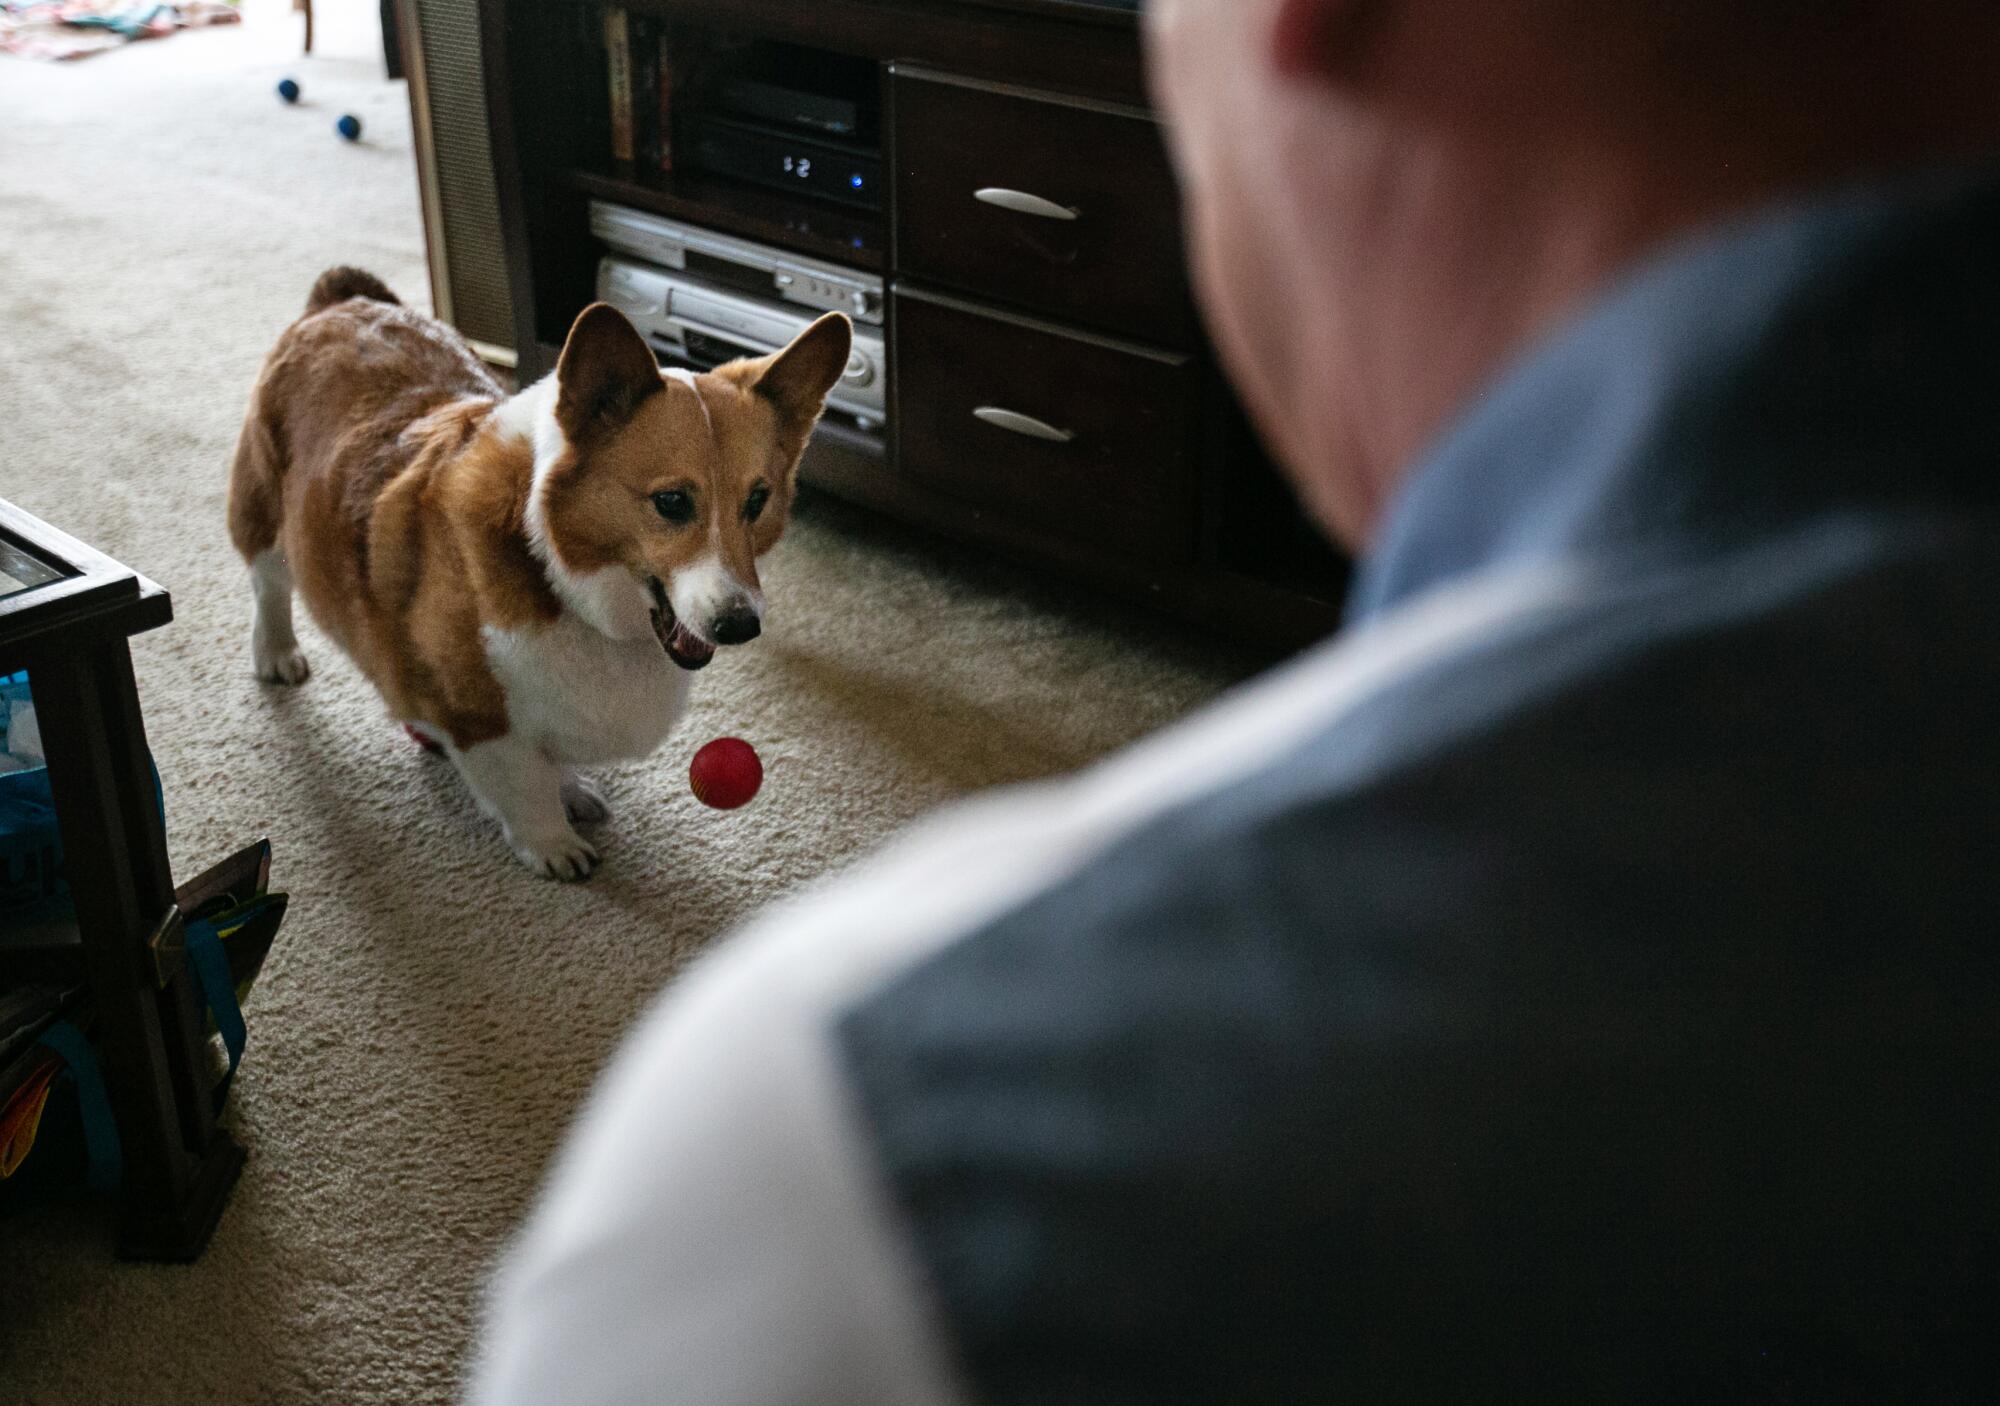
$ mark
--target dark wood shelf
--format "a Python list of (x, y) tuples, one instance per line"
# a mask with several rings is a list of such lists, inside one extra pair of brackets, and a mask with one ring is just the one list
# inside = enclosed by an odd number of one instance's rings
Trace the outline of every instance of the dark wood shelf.
[[(1150, 99), (1137, 36), (1138, 12), (1058, 0), (816, 0), (808, 5), (796, 0), (622, 0), (625, 9), (851, 54), (912, 63), (1146, 106)], [(608, 0), (532, 0), (542, 10), (556, 12), (596, 8)], [(528, 3), (524, 0), (486, 0), (493, 4)]]
[(650, 173), (622, 163), (607, 172), (582, 168), (569, 173), (573, 188), (585, 194), (791, 250), (830, 262), (879, 273), (886, 265), (886, 226), (880, 215), (787, 196), (745, 183), (691, 173)]
[(834, 411), (821, 421), (814, 435), (814, 439), (839, 448), (844, 453), (866, 460), (883, 461), (887, 456), (887, 441), (881, 434), (865, 431), (840, 418), (840, 412)]
[[(1087, 0), (901, 0), (906, 8), (913, 3), (935, 10), (955, 8), (973, 12), (987, 10), (1037, 17), (1049, 17), (1068, 23), (1081, 23), (1131, 31), (1138, 27), (1139, 10)], [(724, 8), (741, 0), (624, 0), (628, 9), (667, 12)], [(574, 5), (599, 5), (608, 0), (564, 0)]]
[(1340, 607), (1234, 571), (1177, 569), (1115, 557), (1054, 538), (941, 492), (887, 462), (850, 454), (830, 441), (824, 423), (809, 450), (801, 473), (809, 487), (998, 558), (1049, 569), (1057, 577), (1086, 583), (1102, 591), (1223, 635), (1246, 648), (1287, 653), (1307, 647), (1337, 628)]
[[(1246, 429), (1190, 309), (1177, 230), (1177, 196), (1157, 122), (1151, 122), (1136, 12), (1058, 0), (620, 0), (625, 7), (728, 42), (789, 44), (878, 65), (885, 210), (873, 213), (730, 177), (612, 162), (599, 0), (480, 0), (487, 93), (524, 382), (554, 369), (563, 332), (595, 292), (601, 247), (588, 236), (588, 201), (598, 199), (873, 275), (889, 284), (888, 413), (876, 434), (829, 415), (801, 465), (806, 483), (958, 542), (973, 542), (1062, 578), (1147, 603), (1186, 622), (1296, 647), (1334, 627), (1344, 574), (1339, 555), (1319, 541)], [(1003, 507), (1071, 491), (1084, 471), (1139, 503), (1143, 532), (1122, 521), (1117, 543)], [(1088, 427), (1067, 466), (1042, 444), (996, 440), (971, 417), (1011, 398)], [(1064, 193), (1098, 218), (1056, 231), (966, 198), (979, 185)], [(895, 332), (895, 305), (906, 297), (956, 308), (962, 334), (915, 346)], [(994, 350), (1026, 332), (1037, 335), (1031, 354)], [(1091, 242), (1102, 227), (1126, 231), (1124, 240)]]
[(1137, 9), (1094, 3), (1089, 0), (959, 0), (968, 7), (990, 9), (1057, 18), (1068, 22), (1093, 24), (1130, 31), (1137, 28), (1139, 16)]

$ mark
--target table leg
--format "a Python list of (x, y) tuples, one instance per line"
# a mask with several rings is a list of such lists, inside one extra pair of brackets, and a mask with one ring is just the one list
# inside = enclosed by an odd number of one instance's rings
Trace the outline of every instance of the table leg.
[(124, 1150), (125, 1172), (118, 1241), (120, 1253), (130, 1258), (190, 1260), (205, 1246), (243, 1163), (244, 1151), (212, 1118), (203, 1018), (186, 970), (161, 990), (145, 940), (173, 900), (171, 877), (127, 644), (121, 640), (69, 651), (31, 665), (32, 683), (97, 1023), (96, 1038)]

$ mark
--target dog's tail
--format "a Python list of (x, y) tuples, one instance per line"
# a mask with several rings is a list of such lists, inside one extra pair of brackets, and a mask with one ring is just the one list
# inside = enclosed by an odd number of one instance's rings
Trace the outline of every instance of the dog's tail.
[(365, 271), (347, 266), (335, 266), (322, 273), (314, 284), (308, 299), (306, 314), (311, 315), (345, 300), (358, 297), (389, 304), (399, 304), (400, 300), (379, 278)]

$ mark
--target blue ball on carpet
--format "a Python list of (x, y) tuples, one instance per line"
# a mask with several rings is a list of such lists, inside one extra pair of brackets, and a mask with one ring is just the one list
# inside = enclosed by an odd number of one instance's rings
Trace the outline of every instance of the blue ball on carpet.
[(289, 77), (281, 79), (278, 83), (276, 89), (278, 96), (289, 105), (298, 102), (301, 91), (300, 86), (297, 81)]
[(340, 136), (351, 142), (359, 140), (362, 132), (362, 124), (358, 118), (350, 114), (340, 116), (335, 125), (336, 129)]

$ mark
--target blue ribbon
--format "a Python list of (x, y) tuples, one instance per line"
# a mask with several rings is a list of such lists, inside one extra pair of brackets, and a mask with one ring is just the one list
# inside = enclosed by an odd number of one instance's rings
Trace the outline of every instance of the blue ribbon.
[(185, 923), (185, 949), (198, 986), (212, 1014), (228, 1055), (229, 1070), (216, 1087), (214, 1098), (216, 1110), (220, 1112), (241, 1059), (247, 1036), (246, 1026), (234, 988), (226, 950), (213, 923), (205, 919)]
[(43, 1031), (38, 1041), (63, 1059), (67, 1067), (64, 1076), (76, 1085), (87, 1158), (87, 1184), (95, 1191), (112, 1192), (118, 1189), (122, 1180), (122, 1147), (97, 1058), (88, 1040), (72, 1022), (58, 1020)]

